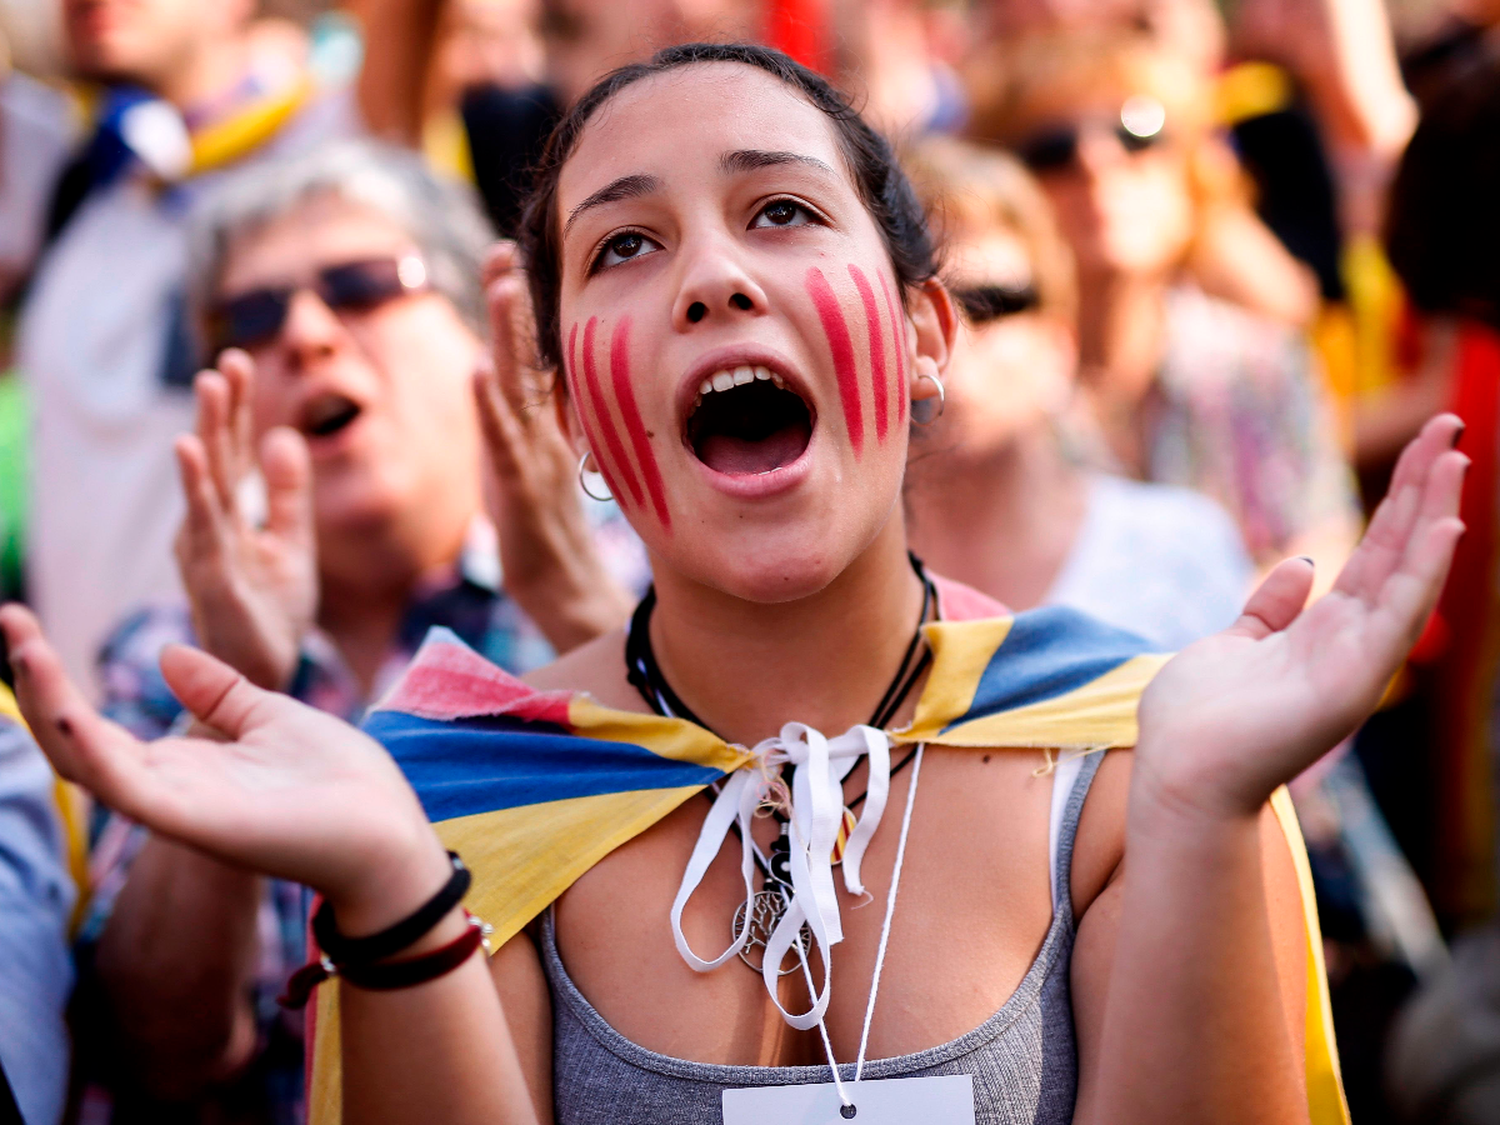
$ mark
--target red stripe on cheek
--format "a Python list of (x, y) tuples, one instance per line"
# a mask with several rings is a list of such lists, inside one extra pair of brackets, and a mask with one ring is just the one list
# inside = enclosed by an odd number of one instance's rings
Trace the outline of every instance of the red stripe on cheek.
[(858, 290), (866, 314), (874, 392), (875, 428), (877, 439), (884, 442), (888, 430), (889, 390), (887, 382), (884, 338), (882, 326), (873, 290), (866, 276), (857, 266), (850, 264), (848, 270)]
[(905, 423), (906, 406), (909, 395), (906, 371), (907, 348), (906, 321), (904, 314), (899, 312), (893, 299), (890, 287), (884, 275), (880, 274), (880, 278), (884, 301), (892, 323), (892, 332), (896, 353), (896, 371), (897, 381), (896, 394), (898, 423)]
[[(577, 414), (590, 450), (595, 451), (602, 449), (595, 427), (590, 424), (588, 413), (584, 405), (578, 378), (578, 357), (577, 346), (578, 326), (575, 322), (569, 332), (568, 351), (567, 382), (574, 402), (577, 406)], [(619, 496), (619, 489), (601, 454), (595, 453), (597, 467), (612, 495)]]
[(842, 405), (851, 442), (857, 455), (862, 449), (863, 439), (863, 423), (857, 373), (852, 342), (845, 319), (833, 290), (819, 269), (811, 267), (806, 274), (805, 286), (818, 314), (832, 354)]
[(629, 355), (629, 317), (620, 320), (612, 336), (610, 353), (611, 373), (615, 395), (641, 471), (658, 517), (664, 526), (670, 530), (671, 522), (665, 499), (662, 477), (644, 425), (634, 397), (630, 374)]
[(597, 318), (590, 318), (585, 327), (583, 350), (585, 379), (596, 418), (604, 437), (610, 460), (623, 481), (636, 506), (640, 506), (645, 499), (632, 469), (625, 448), (616, 430), (599, 382), (594, 357), (594, 336), (597, 325)]

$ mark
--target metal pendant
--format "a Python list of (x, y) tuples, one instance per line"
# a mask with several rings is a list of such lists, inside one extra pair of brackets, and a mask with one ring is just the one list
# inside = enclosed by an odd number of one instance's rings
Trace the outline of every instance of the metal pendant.
[[(772, 884), (756, 893), (751, 899), (737, 907), (731, 933), (738, 934), (744, 924), (747, 906), (751, 914), (744, 945), (738, 952), (740, 959), (755, 972), (761, 973), (766, 944), (785, 912), (786, 902), (781, 891)], [(800, 969), (800, 961), (793, 960), (788, 967), (778, 968), (778, 975), (785, 976)], [(801, 935), (804, 950), (811, 948), (811, 930), (805, 923)]]

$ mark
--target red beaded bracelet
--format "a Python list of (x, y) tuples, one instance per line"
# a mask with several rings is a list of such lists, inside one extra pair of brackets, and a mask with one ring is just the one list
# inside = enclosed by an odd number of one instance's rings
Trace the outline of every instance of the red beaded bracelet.
[(290, 1009), (300, 1009), (306, 1005), (314, 988), (335, 975), (341, 976), (350, 984), (363, 989), (381, 991), (402, 989), (431, 981), (449, 973), (467, 961), (482, 944), (489, 953), (489, 935), (493, 928), (465, 910), (468, 925), (463, 935), (439, 948), (418, 956), (377, 964), (336, 964), (325, 954), (297, 970), (289, 979), (285, 994), (277, 998), (279, 1006)]

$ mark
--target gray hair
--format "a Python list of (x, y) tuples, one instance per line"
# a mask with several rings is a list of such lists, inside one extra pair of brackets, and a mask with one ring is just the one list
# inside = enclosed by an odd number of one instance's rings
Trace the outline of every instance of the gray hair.
[(226, 177), (196, 210), (189, 234), (187, 299), (198, 325), (213, 302), (230, 245), (236, 238), (296, 210), (311, 197), (328, 194), (383, 214), (412, 238), (424, 259), (431, 288), (448, 298), (466, 323), (482, 337), (487, 327), (481, 279), (482, 254), (494, 235), (478, 207), (473, 192), (462, 185), (437, 178), (415, 152), (369, 141), (347, 141), (318, 147), (293, 156), (257, 162)]

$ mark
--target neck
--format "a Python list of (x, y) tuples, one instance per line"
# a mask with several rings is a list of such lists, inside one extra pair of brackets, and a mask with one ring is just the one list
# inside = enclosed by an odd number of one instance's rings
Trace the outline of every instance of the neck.
[(751, 745), (778, 732), (786, 721), (801, 721), (832, 737), (870, 719), (909, 645), (922, 606), (923, 590), (907, 558), (903, 521), (895, 514), (868, 549), (824, 589), (809, 597), (774, 605), (745, 601), (662, 571), (656, 577), (657, 605), (651, 621), (651, 639), (661, 671), (678, 695), (709, 726), (731, 741)]
[(1142, 410), (1153, 386), (1165, 343), (1165, 302), (1171, 280), (1165, 275), (1132, 275), (1109, 273), (1080, 280), (1080, 388), (1093, 407), (1105, 440), (1126, 468), (1139, 476), (1144, 469), (1145, 447)]
[(247, 37), (241, 34), (198, 45), (166, 75), (150, 83), (154, 93), (186, 112), (211, 105), (231, 93), (250, 71), (251, 54)]
[(470, 519), (449, 527), (424, 530), (414, 528), (354, 530), (342, 529), (319, 539), (320, 574), (318, 621), (367, 695), (391, 651), (416, 588), (424, 578), (453, 565), (461, 554)]
[(918, 555), (938, 573), (969, 584), (1019, 611), (1042, 603), (1070, 553), (1086, 508), (1087, 477), (1064, 457), (1054, 436), (1045, 424), (1036, 424), (1000, 445), (984, 448), (965, 443), (942, 451), (909, 470), (906, 501), (910, 542)]

